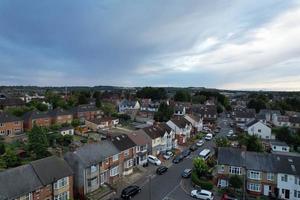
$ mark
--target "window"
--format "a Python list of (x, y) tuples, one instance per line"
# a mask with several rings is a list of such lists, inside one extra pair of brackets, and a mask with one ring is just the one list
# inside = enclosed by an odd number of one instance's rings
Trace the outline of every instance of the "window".
[(19, 198), (19, 200), (31, 200), (32, 198), (32, 194), (30, 193), (27, 194)]
[(258, 192), (262, 191), (260, 189), (260, 184), (250, 183), (248, 185), (248, 190)]
[(18, 125), (20, 123), (17, 121), (13, 123), (16, 125)]
[(67, 177), (60, 179), (56, 182), (54, 184), (54, 189), (59, 189), (66, 186), (67, 184), (68, 186), (68, 177)]
[(118, 161), (119, 158), (119, 154), (117, 154), (113, 156), (113, 161)]
[(124, 156), (128, 156), (129, 154), (129, 150), (125, 150), (124, 152)]
[(300, 191), (294, 190), (294, 197), (296, 198), (300, 198)]
[(249, 179), (260, 180), (261, 178), (261, 173), (257, 171), (248, 171), (248, 177)]
[(63, 193), (56, 195), (55, 194), (54, 200), (68, 200), (69, 198), (69, 192), (63, 192)]
[(118, 175), (119, 173), (119, 166), (117, 166), (113, 168), (110, 170), (110, 176), (113, 176), (111, 177)]
[(258, 133), (261, 133), (261, 129), (258, 129)]
[(96, 165), (92, 165), (90, 169), (91, 171), (91, 173), (93, 173), (97, 171), (97, 166)]
[(126, 161), (125, 164), (125, 168), (129, 168), (133, 166), (133, 159), (130, 159)]
[(300, 185), (300, 178), (295, 177), (295, 183), (296, 185)]
[(0, 123), (0, 127), (3, 127), (5, 125), (2, 123)]
[(281, 177), (281, 181), (286, 182), (288, 181), (288, 175), (282, 175)]
[(89, 180), (88, 181), (88, 187), (94, 187), (98, 185), (98, 177), (95, 177)]
[(219, 168), (219, 172), (224, 172), (224, 165), (221, 165)]
[(274, 179), (274, 174), (272, 173), (267, 173), (267, 180), (269, 181), (273, 181)]
[(241, 175), (241, 168), (240, 167), (230, 166), (230, 170), (229, 170), (231, 174), (234, 174)]

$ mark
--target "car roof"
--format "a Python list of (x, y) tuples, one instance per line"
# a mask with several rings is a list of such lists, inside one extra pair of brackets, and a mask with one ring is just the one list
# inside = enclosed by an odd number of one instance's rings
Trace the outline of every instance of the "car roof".
[(185, 169), (184, 172), (187, 173), (193, 170), (191, 169)]
[(199, 192), (204, 193), (210, 195), (213, 193), (211, 192), (210, 191), (201, 189), (200, 191), (199, 189)]
[(138, 186), (134, 185), (132, 185), (127, 187), (122, 191), (126, 191), (124, 192), (129, 191), (135, 188), (138, 188)]

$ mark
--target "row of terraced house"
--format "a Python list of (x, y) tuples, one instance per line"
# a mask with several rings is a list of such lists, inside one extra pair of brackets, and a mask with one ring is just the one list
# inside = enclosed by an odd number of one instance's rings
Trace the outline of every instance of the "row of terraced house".
[(47, 112), (34, 111), (30, 111), (24, 114), (21, 118), (13, 116), (10, 114), (4, 112), (0, 113), (0, 135), (5, 136), (12, 137), (21, 133), (25, 131), (31, 130), (34, 124), (43, 127), (48, 127), (54, 124), (58, 124), (59, 125), (67, 123), (71, 123), (73, 119), (78, 119), (82, 121), (87, 120), (93, 120), (101, 116), (103, 113), (102, 111), (94, 106), (88, 105), (81, 105), (70, 110), (66, 110), (59, 108), (54, 109)]
[(6, 170), (0, 173), (0, 199), (34, 200), (38, 199), (55, 200), (66, 200), (75, 198), (84, 199), (94, 191), (98, 190), (103, 184), (111, 184), (115, 182), (121, 177), (129, 175), (133, 173), (133, 169), (136, 164), (136, 157), (142, 154), (148, 155), (147, 145), (145, 149), (140, 149), (140, 145), (137, 145), (126, 133), (113, 137), (109, 140), (105, 140), (98, 143), (84, 145), (75, 151), (66, 153), (63, 158), (52, 156), (32, 162), (28, 164)]

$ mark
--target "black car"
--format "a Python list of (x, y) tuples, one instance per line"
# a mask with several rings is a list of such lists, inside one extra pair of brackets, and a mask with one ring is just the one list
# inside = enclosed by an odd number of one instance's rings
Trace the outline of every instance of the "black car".
[(192, 144), (194, 145), (190, 146), (189, 150), (193, 152), (197, 150), (198, 148), (196, 144)]
[(182, 161), (184, 157), (182, 156), (184, 155), (179, 154), (181, 155), (177, 155), (173, 160), (173, 163), (177, 164), (178, 163)]
[(161, 175), (165, 173), (166, 171), (167, 173), (168, 168), (164, 166), (161, 166), (157, 168), (156, 173), (159, 175)]
[(184, 156), (182, 157), (186, 157), (190, 155), (191, 151), (188, 149), (184, 149), (186, 150), (183, 150), (181, 154)]
[(191, 176), (192, 170), (193, 169), (186, 169), (181, 173), (183, 174), (181, 174), (183, 178), (189, 178)]
[(121, 197), (124, 199), (130, 199), (141, 191), (140, 187), (138, 186), (132, 185), (134, 186), (129, 186), (122, 190)]

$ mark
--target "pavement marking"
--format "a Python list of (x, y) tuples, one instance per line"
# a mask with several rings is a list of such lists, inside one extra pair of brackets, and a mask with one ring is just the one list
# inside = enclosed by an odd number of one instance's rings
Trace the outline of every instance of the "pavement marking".
[(185, 193), (189, 195), (190, 193), (184, 189), (183, 184), (183, 180), (181, 180), (180, 183), (181, 188)]
[(172, 190), (167, 193), (167, 195), (164, 195), (166, 196), (162, 199), (165, 200), (169, 199), (169, 197), (168, 196), (173, 193), (176, 189), (178, 189), (179, 186), (180, 188), (180, 184), (179, 184), (172, 189)]

